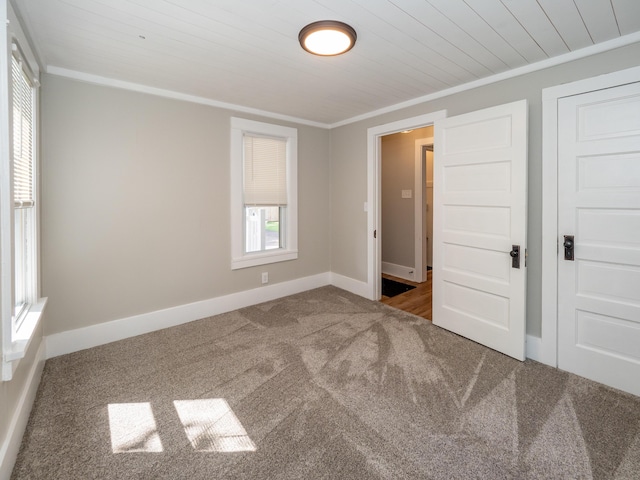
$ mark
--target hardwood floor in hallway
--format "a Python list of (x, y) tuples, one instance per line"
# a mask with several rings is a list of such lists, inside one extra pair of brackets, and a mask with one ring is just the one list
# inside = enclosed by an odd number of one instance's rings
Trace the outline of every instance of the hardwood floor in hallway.
[(416, 288), (393, 297), (382, 296), (380, 301), (388, 305), (413, 314), (424, 318), (428, 320), (432, 320), (432, 271), (427, 271), (427, 281), (422, 283), (418, 283), (384, 274), (382, 276), (389, 279), (415, 286)]

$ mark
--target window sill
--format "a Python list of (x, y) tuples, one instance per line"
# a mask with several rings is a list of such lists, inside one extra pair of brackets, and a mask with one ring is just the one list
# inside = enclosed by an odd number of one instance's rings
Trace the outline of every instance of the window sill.
[(4, 361), (7, 363), (13, 362), (24, 357), (33, 338), (33, 335), (39, 323), (43, 313), (48, 299), (46, 297), (41, 299), (36, 303), (31, 305), (22, 322), (16, 334), (12, 339), (11, 345), (8, 351), (4, 352)]
[(232, 259), (231, 269), (234, 270), (255, 266), (268, 264), (298, 259), (298, 250), (280, 250), (279, 251), (273, 252), (250, 254), (243, 257)]

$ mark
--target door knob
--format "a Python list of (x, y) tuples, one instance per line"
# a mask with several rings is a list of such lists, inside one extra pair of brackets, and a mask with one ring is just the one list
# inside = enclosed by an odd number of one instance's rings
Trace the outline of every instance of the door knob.
[(512, 268), (516, 268), (519, 269), (520, 267), (520, 246), (518, 245), (512, 245), (512, 249), (509, 253), (512, 259)]
[(564, 241), (563, 245), (564, 249), (564, 259), (570, 261), (574, 261), (574, 244), (575, 244), (573, 235), (564, 235)]

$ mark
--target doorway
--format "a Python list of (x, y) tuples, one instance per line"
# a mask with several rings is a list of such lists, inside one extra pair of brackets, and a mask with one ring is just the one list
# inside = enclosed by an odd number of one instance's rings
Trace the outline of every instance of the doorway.
[(433, 125), (436, 120), (446, 118), (446, 109), (435, 112), (393, 122), (368, 129), (367, 134), (368, 140), (367, 157), (367, 182), (369, 186), (367, 192), (367, 199), (365, 206), (368, 227), (367, 238), (367, 282), (368, 298), (376, 301), (381, 298), (382, 253), (378, 236), (378, 232), (381, 228), (381, 210), (380, 206), (381, 190), (381, 145), (383, 136)]
[(433, 242), (432, 236), (433, 172), (433, 126), (423, 127), (382, 136), (381, 141), (381, 222), (380, 237), (382, 253), (381, 258), (382, 282), (381, 302), (431, 321), (431, 257)]

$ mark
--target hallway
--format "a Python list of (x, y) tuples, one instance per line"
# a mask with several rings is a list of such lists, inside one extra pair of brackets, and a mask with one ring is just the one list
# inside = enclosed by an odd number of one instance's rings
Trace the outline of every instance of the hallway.
[(419, 316), (428, 320), (432, 320), (432, 270), (427, 271), (427, 280), (422, 283), (418, 283), (384, 274), (383, 277), (410, 285), (415, 286), (416, 288), (392, 297), (381, 296), (380, 302), (407, 312)]

